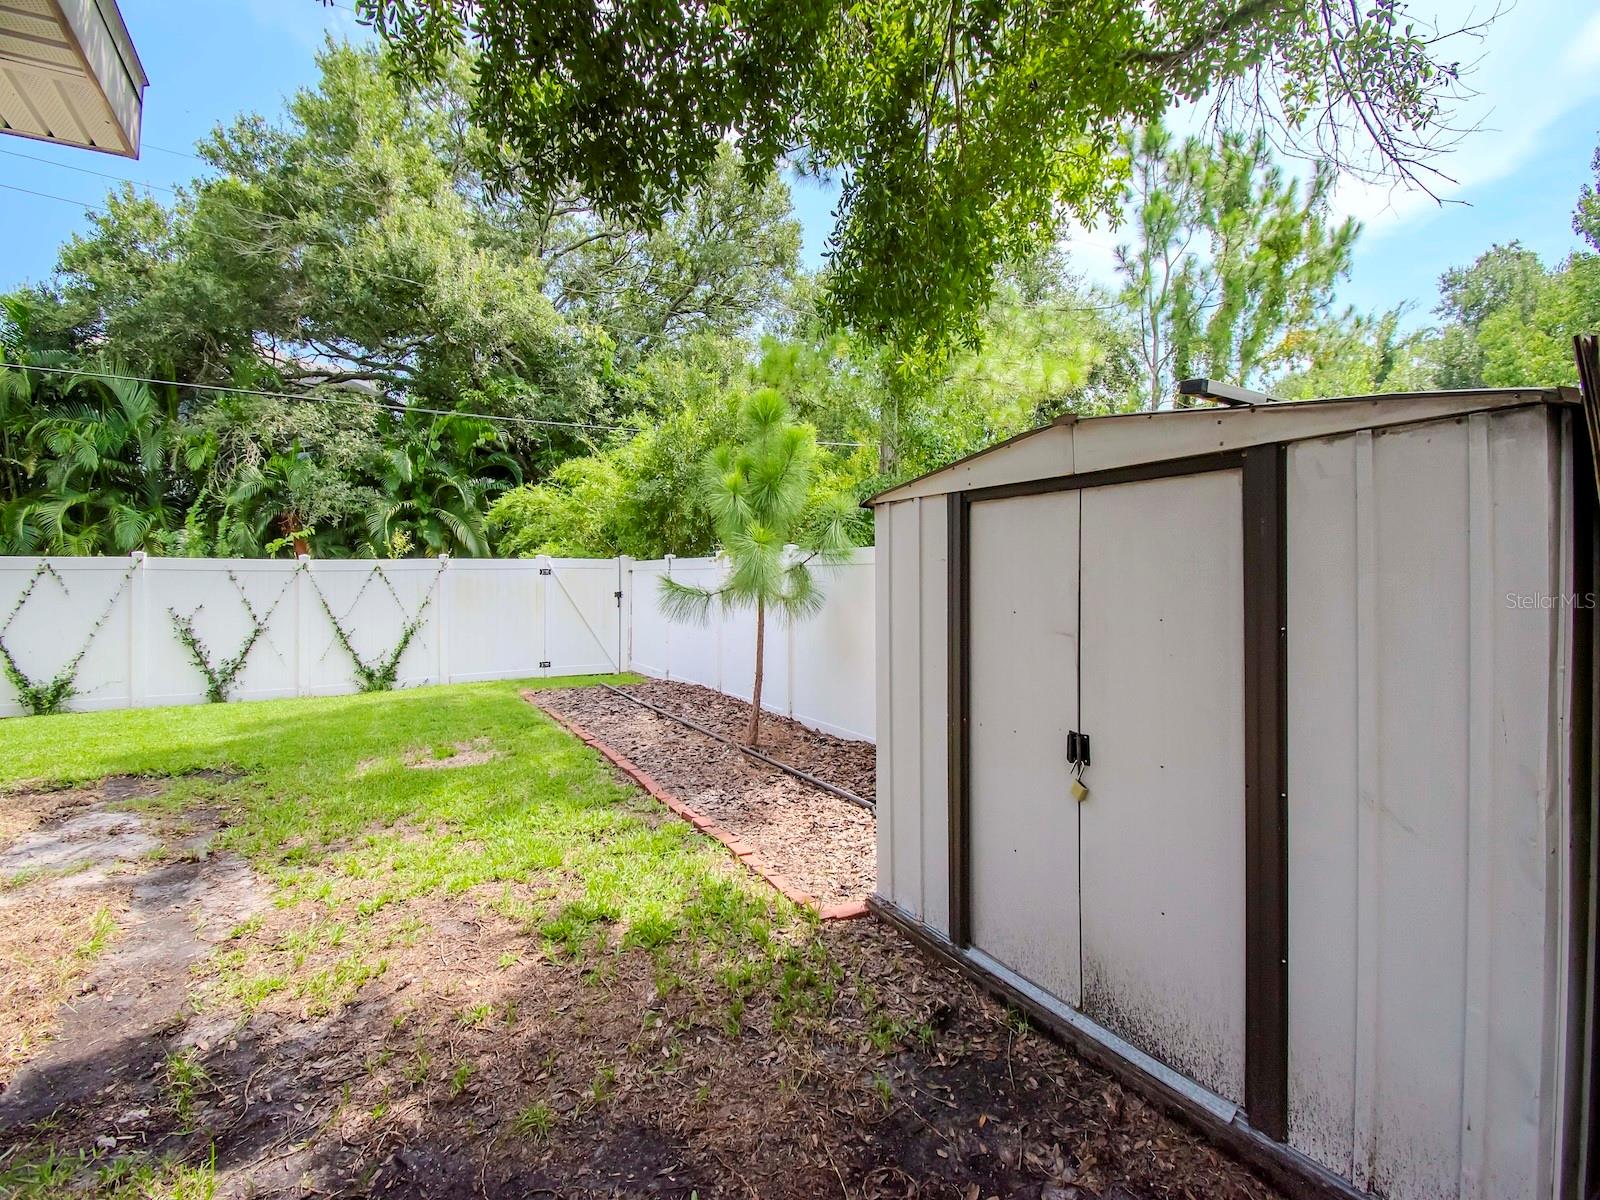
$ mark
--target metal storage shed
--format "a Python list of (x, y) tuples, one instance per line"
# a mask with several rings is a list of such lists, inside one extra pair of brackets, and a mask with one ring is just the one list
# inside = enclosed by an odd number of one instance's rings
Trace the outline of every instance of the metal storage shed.
[(1589, 441), (1572, 392), (1513, 390), (1419, 394), (1062, 420), (875, 497), (878, 565), (878, 911), (1051, 1026), (1092, 1058), (1191, 1119), (1299, 1195), (1509, 1198), (1587, 1196), (1594, 1183), (1592, 890), (1595, 500)]

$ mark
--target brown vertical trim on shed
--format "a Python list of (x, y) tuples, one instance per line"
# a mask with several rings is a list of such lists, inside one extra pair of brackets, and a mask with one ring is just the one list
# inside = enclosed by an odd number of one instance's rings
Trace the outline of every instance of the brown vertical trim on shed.
[(971, 932), (967, 879), (968, 780), (967, 765), (968, 715), (969, 616), (970, 594), (968, 565), (969, 525), (969, 500), (963, 493), (947, 494), (948, 660), (947, 790), (948, 812), (949, 939), (956, 947), (966, 947)]
[(1571, 690), (1568, 715), (1572, 886), (1569, 901), (1572, 916), (1570, 966), (1577, 994), (1567, 1023), (1569, 1086), (1563, 1100), (1568, 1134), (1561, 1149), (1564, 1177), (1579, 1184), (1579, 1196), (1600, 1196), (1600, 1028), (1600, 940), (1596, 937), (1600, 914), (1600, 839), (1597, 835), (1595, 670), (1596, 612), (1590, 600), (1596, 587), (1596, 518), (1598, 505), (1592, 426), (1583, 418), (1565, 423), (1571, 440), (1572, 564)]
[(1287, 702), (1287, 580), (1286, 449), (1281, 443), (1246, 450), (1242, 486), (1244, 583), (1245, 825), (1245, 1108), (1252, 1126), (1276, 1140), (1286, 1140), (1288, 1131), (1288, 1070)]

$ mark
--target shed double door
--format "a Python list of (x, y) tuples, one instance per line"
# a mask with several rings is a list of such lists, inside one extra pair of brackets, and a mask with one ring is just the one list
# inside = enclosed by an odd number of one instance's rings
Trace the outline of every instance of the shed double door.
[[(1245, 966), (1243, 521), (1240, 472), (1234, 469), (972, 502), (968, 517), (967, 792), (968, 935), (971, 945), (1169, 1067), (1228, 1100), (1243, 1101)], [(1074, 801), (1066, 738), (1073, 729), (1089, 734), (1088, 796)]]

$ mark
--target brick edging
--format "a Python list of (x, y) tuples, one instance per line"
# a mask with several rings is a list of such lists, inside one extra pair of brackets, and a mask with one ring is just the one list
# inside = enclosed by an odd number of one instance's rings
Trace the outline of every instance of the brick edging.
[(811, 908), (823, 920), (843, 920), (868, 916), (868, 907), (865, 899), (823, 906), (816, 899), (800, 889), (755, 850), (707, 816), (669, 792), (651, 775), (578, 723), (540, 703), (535, 692), (529, 689), (521, 689), (521, 698), (606, 758), (673, 813), (692, 824), (696, 829), (720, 842), (737, 860), (795, 904)]

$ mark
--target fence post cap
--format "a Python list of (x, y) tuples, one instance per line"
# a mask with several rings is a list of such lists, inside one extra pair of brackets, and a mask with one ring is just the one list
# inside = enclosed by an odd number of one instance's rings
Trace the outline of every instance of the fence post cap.
[(136, 563), (142, 563), (147, 557), (147, 553), (142, 550), (136, 550), (131, 552), (130, 558)]
[(438, 559), (441, 567), (448, 567), (451, 557), (448, 552), (439, 554)]
[(668, 553), (663, 556), (665, 561), (670, 561), (674, 560), (677, 556), (671, 553)]
[(310, 562), (311, 556), (307, 553), (303, 553), (298, 555), (297, 556), (297, 561), (304, 562)]

